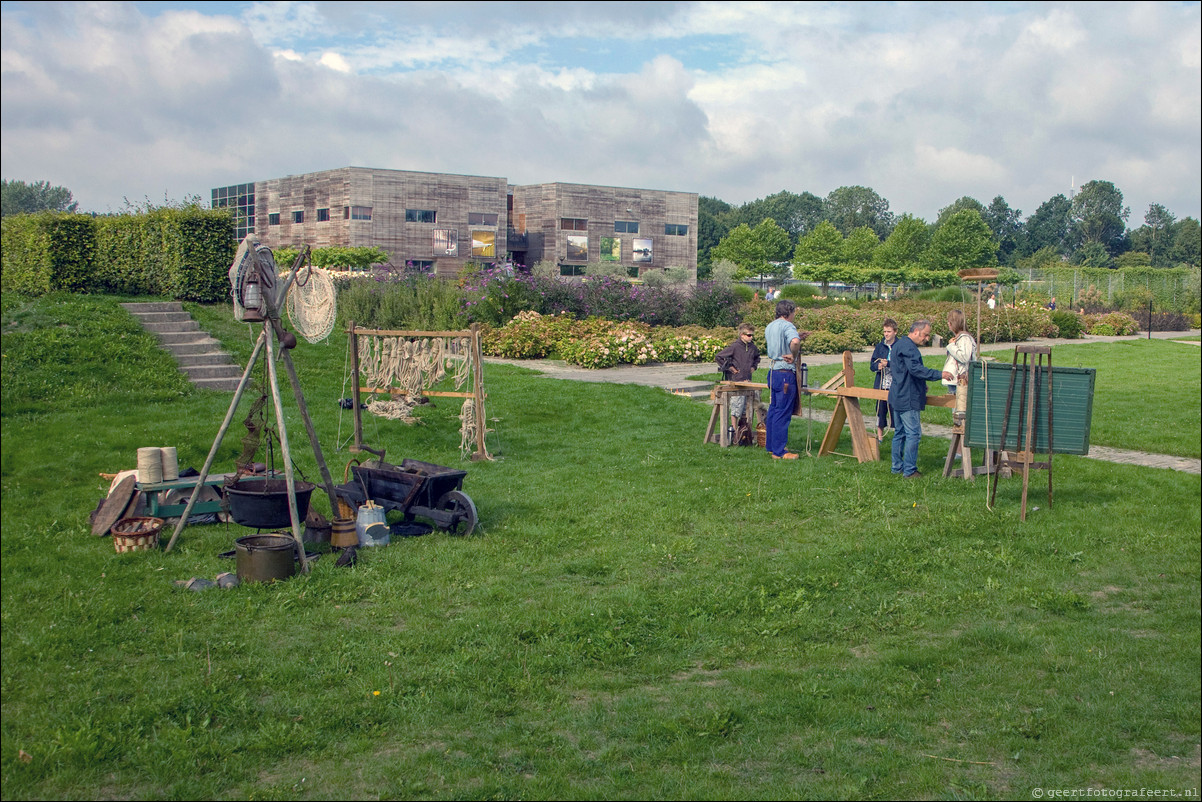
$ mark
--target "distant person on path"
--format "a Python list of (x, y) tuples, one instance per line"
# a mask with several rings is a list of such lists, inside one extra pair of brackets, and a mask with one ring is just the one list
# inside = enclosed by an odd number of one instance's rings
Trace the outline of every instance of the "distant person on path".
[[(759, 364), (760, 356), (758, 348), (754, 342), (754, 327), (749, 323), (741, 323), (737, 331), (737, 339), (716, 355), (715, 360), (726, 381), (750, 381)], [(732, 428), (738, 429), (739, 420), (745, 414), (746, 396), (737, 395), (730, 398), (730, 424)]]
[[(888, 317), (883, 323), (883, 339), (875, 346), (870, 362), (870, 368), (875, 372), (874, 389), (889, 390), (892, 384), (890, 361), (897, 334), (897, 323)], [(883, 442), (886, 424), (894, 428), (893, 413), (887, 401), (879, 400), (876, 405), (877, 419), (877, 430), (876, 434), (878, 443)]]
[(1052, 296), (1050, 301), (1047, 306), (1047, 309), (1054, 311), (1057, 309), (1057, 304), (1056, 297)]
[(892, 473), (902, 475), (906, 478), (918, 478), (923, 475), (917, 470), (917, 459), (921, 433), (920, 411), (925, 408), (927, 391), (926, 382), (942, 379), (951, 381), (952, 374), (924, 367), (919, 347), (926, 344), (930, 338), (931, 324), (928, 320), (920, 319), (911, 324), (909, 335), (897, 340), (890, 363), (892, 385), (889, 391), (889, 404), (893, 408), (896, 426), (892, 446)]
[(774, 459), (798, 459), (798, 454), (787, 450), (788, 431), (798, 392), (796, 372), (794, 365), (800, 346), (800, 336), (793, 322), (796, 310), (795, 303), (786, 299), (776, 302), (775, 312), (776, 318), (766, 326), (765, 334), (767, 353), (770, 360), (769, 383), (771, 399), (765, 423), (766, 433), (766, 449)]
[(947, 322), (952, 334), (946, 347), (948, 357), (943, 367), (944, 374), (951, 373), (953, 379), (943, 381), (950, 394), (957, 394), (957, 386), (967, 386), (968, 363), (979, 357), (977, 342), (965, 329), (965, 318), (962, 310), (954, 309), (947, 314)]
[(991, 292), (988, 296), (986, 303), (989, 309), (992, 310), (996, 309), (997, 302), (995, 297)]
[(779, 300), (779, 294), (776, 290), (775, 287), (770, 285), (764, 299), (771, 301)]

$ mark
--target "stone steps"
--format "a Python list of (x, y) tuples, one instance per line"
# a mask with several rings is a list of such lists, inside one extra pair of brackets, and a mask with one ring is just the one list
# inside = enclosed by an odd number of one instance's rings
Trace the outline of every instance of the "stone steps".
[(243, 371), (227, 353), (221, 350), (219, 342), (204, 332), (178, 302), (152, 302), (148, 303), (125, 303), (120, 305), (143, 324), (144, 328), (156, 336), (163, 348), (172, 354), (180, 368), (196, 386), (212, 390), (231, 391), (236, 389)]

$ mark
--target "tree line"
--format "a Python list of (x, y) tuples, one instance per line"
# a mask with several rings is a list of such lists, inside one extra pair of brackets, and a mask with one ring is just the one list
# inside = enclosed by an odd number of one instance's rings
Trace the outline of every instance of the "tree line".
[(1162, 204), (1150, 204), (1141, 226), (1129, 229), (1130, 208), (1123, 205), (1123, 194), (1111, 181), (1091, 180), (1072, 196), (1054, 195), (1025, 218), (999, 194), (988, 205), (965, 195), (942, 209), (932, 224), (910, 214), (894, 215), (887, 200), (867, 186), (843, 186), (821, 198), (807, 191), (800, 194), (784, 191), (736, 207), (713, 197), (699, 198), (699, 274), (704, 277), (717, 260), (728, 260), (738, 267), (737, 277), (761, 275), (782, 279), (789, 275), (789, 261), (794, 265), (793, 276), (826, 282), (851, 278), (856, 284), (898, 279), (937, 284), (939, 276), (965, 268), (989, 266), (1023, 269), (1066, 263), (1088, 267), (1154, 267), (1197, 266), (1202, 262), (1202, 234), (1198, 220), (1188, 216), (1180, 220)]

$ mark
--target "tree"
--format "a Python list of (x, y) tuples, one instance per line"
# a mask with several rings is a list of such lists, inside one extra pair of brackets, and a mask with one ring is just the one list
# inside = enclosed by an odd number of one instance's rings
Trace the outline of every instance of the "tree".
[(702, 266), (709, 267), (711, 249), (715, 246), (729, 233), (731, 226), (726, 220), (735, 207), (716, 198), (700, 196), (698, 204), (698, 254), (699, 278), (702, 271)]
[(4, 178), (0, 192), (0, 217), (24, 213), (34, 213), (43, 211), (76, 212), (79, 204), (73, 200), (72, 194), (67, 188), (60, 186), (52, 186), (46, 181), (38, 181), (30, 184), (17, 180), (12, 182)]
[(873, 229), (880, 238), (887, 237), (892, 229), (894, 217), (889, 210), (889, 202), (869, 187), (857, 186), (844, 186), (834, 190), (823, 200), (823, 219), (834, 225), (839, 232), (846, 236), (860, 226), (867, 226)]
[(1029, 255), (1044, 247), (1052, 247), (1062, 254), (1069, 253), (1068, 235), (1072, 203), (1063, 194), (1059, 194), (1042, 203), (1033, 215), (1027, 219), (1025, 226), (1026, 236), (1022, 246), (1024, 255)]
[(1025, 233), (1021, 217), (1021, 210), (1011, 208), (1001, 195), (994, 198), (981, 215), (994, 234), (999, 246), (999, 260), (1002, 264), (1013, 265), (1019, 251)]
[(1202, 230), (1199, 220), (1187, 216), (1173, 226), (1173, 245), (1168, 255), (1173, 263), (1191, 265), (1196, 267), (1202, 264)]
[(843, 258), (844, 238), (835, 226), (826, 220), (816, 226), (814, 230), (800, 239), (795, 249), (793, 258), (796, 271), (803, 266), (809, 269), (805, 273), (821, 281), (823, 293), (827, 293), (829, 282), (833, 274), (828, 271), (815, 274), (815, 270), (839, 264)]
[(765, 218), (772, 218), (795, 240), (813, 229), (822, 219), (823, 200), (810, 192), (798, 194), (783, 190), (781, 192), (744, 204), (737, 213), (740, 222), (745, 222), (754, 227)]
[(979, 213), (971, 209), (965, 209), (952, 215), (933, 235), (929, 246), (923, 256), (922, 266), (930, 270), (943, 271), (954, 271), (996, 265), (997, 246), (992, 232)]
[(854, 230), (844, 241), (842, 261), (857, 265), (867, 265), (871, 263), (874, 252), (881, 244), (880, 240), (874, 230), (867, 226), (863, 226)]
[(969, 196), (963, 196), (948, 206), (940, 210), (934, 226), (936, 230), (943, 225), (946, 220), (956, 213), (968, 209), (974, 210), (985, 219), (985, 206), (979, 201)]
[(1087, 242), (1074, 252), (1071, 261), (1075, 264), (1085, 267), (1113, 268), (1113, 260), (1108, 249), (1101, 242)]
[(1161, 252), (1166, 251), (1169, 245), (1168, 238), (1176, 218), (1161, 204), (1153, 203), (1149, 205), (1144, 219), (1145, 225), (1149, 230), (1149, 255), (1152, 263), (1156, 264), (1157, 246), (1161, 245)]
[(899, 219), (893, 230), (873, 255), (873, 264), (879, 268), (888, 271), (896, 271), (919, 262), (930, 241), (930, 227), (922, 220), (906, 214)]
[(787, 265), (782, 264), (787, 258), (791, 241), (787, 232), (768, 217), (753, 229), (744, 222), (734, 229), (710, 252), (711, 260), (727, 259), (736, 264), (739, 269), (734, 278), (745, 278), (758, 275), (770, 275), (778, 280), (787, 277)]
[(1094, 180), (1084, 184), (1071, 202), (1070, 219), (1070, 231), (1073, 242), (1078, 245), (1096, 243), (1104, 246), (1111, 255), (1115, 254), (1126, 229), (1126, 222), (1131, 210), (1122, 205), (1123, 195), (1112, 182)]

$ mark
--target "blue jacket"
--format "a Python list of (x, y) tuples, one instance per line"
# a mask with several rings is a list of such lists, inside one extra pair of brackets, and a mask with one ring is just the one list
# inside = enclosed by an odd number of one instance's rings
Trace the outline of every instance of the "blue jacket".
[(926, 382), (942, 379), (942, 371), (925, 367), (919, 349), (907, 335), (897, 339), (894, 345), (890, 366), (893, 379), (889, 394), (889, 403), (897, 412), (923, 410), (926, 405), (927, 388)]

